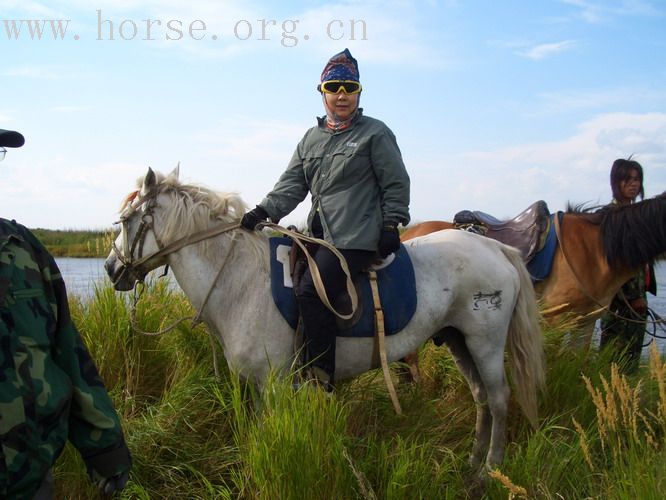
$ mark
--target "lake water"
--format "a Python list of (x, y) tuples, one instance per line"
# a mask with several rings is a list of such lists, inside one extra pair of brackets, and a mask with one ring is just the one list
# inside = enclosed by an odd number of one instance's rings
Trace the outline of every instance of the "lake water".
[[(56, 261), (66, 282), (68, 293), (85, 299), (93, 296), (95, 285), (109, 285), (110, 281), (103, 268), (104, 259), (98, 258), (57, 258)], [(666, 318), (666, 264), (657, 264), (655, 271), (658, 289), (658, 297), (648, 295), (649, 307), (662, 317)], [(657, 344), (661, 353), (666, 354), (666, 339), (657, 339)], [(158, 276), (163, 272), (163, 268), (152, 272), (151, 276)], [(657, 333), (662, 336), (666, 336), (666, 332), (658, 329)], [(169, 277), (173, 282), (173, 276), (170, 272)], [(598, 343), (598, 337), (592, 341)], [(650, 337), (646, 335), (646, 343)]]
[[(81, 298), (86, 299), (93, 297), (96, 286), (107, 286), (112, 284), (103, 267), (105, 259), (101, 258), (69, 258), (63, 257), (55, 259), (58, 266), (65, 281), (67, 289), (69, 295), (75, 295)], [(163, 272), (163, 267), (150, 273), (149, 276), (159, 277)], [(168, 278), (175, 283), (173, 276), (170, 272)]]

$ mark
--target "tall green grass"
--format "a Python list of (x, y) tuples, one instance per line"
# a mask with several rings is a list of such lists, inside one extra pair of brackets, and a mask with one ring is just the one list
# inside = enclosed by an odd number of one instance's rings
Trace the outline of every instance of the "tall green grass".
[[(222, 367), (219, 379), (215, 379), (210, 341), (205, 326), (191, 327), (186, 321), (164, 336), (149, 337), (133, 332), (128, 311), (133, 294), (118, 294), (109, 287), (99, 287), (91, 301), (72, 300), (72, 313), (120, 413), (135, 465), (123, 498), (334, 499), (583, 498), (662, 498), (666, 487), (666, 365), (655, 349), (649, 362), (633, 377), (624, 376), (604, 353), (585, 353), (567, 347), (564, 331), (544, 327), (548, 366), (546, 387), (540, 399), (540, 428), (533, 432), (513, 401), (510, 410), (506, 459), (483, 486), (474, 481), (477, 472), (466, 465), (474, 430), (475, 409), (467, 387), (445, 348), (426, 345), (421, 351), (422, 384), (397, 384), (404, 415), (396, 416), (379, 372), (370, 372), (341, 385), (331, 399), (307, 384), (294, 392), (290, 380), (272, 379), (263, 394), (257, 394)], [(151, 286), (140, 301), (137, 314), (142, 329), (156, 331), (193, 312), (184, 296), (160, 282)], [(77, 455), (68, 447), (55, 469), (58, 498), (96, 498)]]

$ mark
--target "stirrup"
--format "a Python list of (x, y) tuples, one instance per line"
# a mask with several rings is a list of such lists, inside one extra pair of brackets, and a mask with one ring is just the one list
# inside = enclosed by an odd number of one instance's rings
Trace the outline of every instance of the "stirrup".
[(310, 385), (321, 389), (325, 392), (330, 394), (334, 392), (335, 388), (333, 382), (333, 378), (326, 371), (319, 367), (311, 365), (303, 369), (302, 382), (294, 384), (294, 388), (297, 389), (303, 385), (309, 383)]

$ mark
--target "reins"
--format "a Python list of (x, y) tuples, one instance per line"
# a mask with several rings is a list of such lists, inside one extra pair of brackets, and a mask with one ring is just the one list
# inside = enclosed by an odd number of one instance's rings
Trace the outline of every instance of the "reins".
[[(555, 231), (558, 243), (566, 264), (569, 268), (580, 291), (600, 309), (594, 312), (604, 311), (609, 313), (618, 319), (634, 323), (638, 323), (646, 325), (651, 324), (655, 325), (664, 323), (664, 319), (660, 318), (653, 321), (645, 320), (637, 320), (632, 318), (628, 318), (621, 315), (610, 309), (610, 306), (605, 306), (589, 293), (581, 282), (569, 260), (564, 247), (561, 235), (561, 230), (559, 216), (554, 217)], [(623, 296), (625, 303), (631, 312), (637, 313), (635, 311)]]
[[(358, 298), (346, 260), (336, 248), (327, 242), (317, 238), (309, 237), (300, 233), (284, 228), (272, 222), (261, 223), (261, 226), (270, 228), (275, 231), (285, 235), (292, 239), (300, 248), (306, 257), (317, 293), (325, 306), (334, 314), (338, 317), (345, 320), (352, 318), (357, 310), (358, 304)], [(339, 260), (342, 269), (345, 274), (347, 291), (351, 300), (351, 312), (348, 314), (343, 314), (339, 312), (333, 307), (328, 299), (322, 279), (315, 261), (312, 257), (306, 246), (303, 242), (314, 243), (323, 246), (332, 252)]]
[[(324, 240), (314, 238), (289, 230), (271, 222), (260, 224), (289, 237), (299, 246), (306, 256), (317, 292), (324, 305), (335, 315), (344, 320), (352, 318), (358, 308), (358, 297), (346, 261), (337, 249)], [(124, 252), (119, 250), (114, 241), (113, 250), (130, 275), (138, 278), (140, 274), (138, 270), (148, 261), (166, 256), (185, 247), (241, 227), (239, 221), (222, 224), (175, 240), (165, 245), (161, 243), (154, 230), (152, 222), (152, 209), (154, 204), (155, 194), (150, 192), (139, 205), (147, 202), (146, 211), (142, 216), (141, 223), (131, 244), (125, 237), (123, 248)], [(317, 266), (306, 246), (303, 242), (309, 242), (323, 246), (332, 252), (339, 259), (341, 267), (346, 277), (346, 286), (351, 302), (351, 312), (347, 314), (340, 313), (331, 304), (327, 296), (323, 282)], [(151, 229), (158, 245), (158, 250), (150, 255), (142, 256), (145, 237)], [(205, 306), (216, 281), (214, 281), (201, 309)], [(138, 258), (134, 261), (133, 256), (137, 245), (139, 249)], [(125, 228), (128, 217), (121, 218), (121, 222)], [(216, 278), (221, 274), (226, 258)], [(197, 316), (198, 321), (200, 317), (201, 310)]]
[[(270, 222), (260, 224), (292, 239), (303, 251), (308, 261), (317, 293), (324, 304), (333, 314), (342, 319), (351, 319), (358, 308), (358, 297), (352, 281), (350, 271), (344, 258), (338, 250), (326, 241), (311, 237), (289, 230)], [(113, 251), (124, 265), (127, 272), (141, 283), (140, 272), (141, 268), (146, 262), (164, 257), (185, 247), (228, 232), (240, 228), (239, 221), (221, 224), (205, 230), (179, 238), (165, 245), (159, 239), (154, 229), (152, 221), (152, 209), (154, 205), (155, 193), (149, 193), (136, 207), (146, 202), (146, 209), (141, 218), (141, 223), (131, 243), (125, 238), (122, 251), (113, 243)], [(325, 247), (336, 255), (345, 274), (347, 290), (351, 300), (351, 312), (347, 314), (340, 313), (331, 304), (327, 296), (323, 282), (317, 266), (306, 246), (303, 242), (315, 243)], [(197, 315), (180, 319), (168, 327), (157, 332), (147, 332), (138, 327), (136, 320), (136, 306), (143, 292), (143, 288), (137, 294), (136, 289), (131, 313), (132, 325), (138, 332), (148, 335), (157, 336), (171, 331), (179, 324), (189, 319), (193, 319), (192, 326), (196, 326), (201, 320), (201, 316), (210, 296), (232, 250), (236, 238), (232, 238), (232, 244), (211, 286)], [(158, 245), (158, 250), (149, 255), (143, 256), (143, 246), (145, 237), (151, 229)], [(120, 220), (127, 234), (127, 221), (129, 217), (125, 216)], [(138, 246), (138, 258), (134, 259), (133, 255)]]
[(188, 320), (192, 320), (191, 324), (191, 328), (195, 328), (198, 324), (202, 322), (201, 318), (205, 307), (211, 295), (216, 283), (220, 276), (232, 251), (236, 239), (232, 237), (230, 247), (223, 260), (219, 270), (212, 282), (201, 306), (197, 314), (181, 318), (168, 327), (156, 332), (150, 332), (142, 330), (138, 325), (136, 318), (136, 307), (145, 287), (144, 281), (138, 281), (137, 283), (141, 284), (141, 290), (137, 292), (138, 289), (135, 285), (135, 290), (132, 307), (130, 311), (130, 317), (133, 328), (138, 332), (148, 336), (158, 336), (167, 333), (184, 321)]
[[(167, 327), (155, 332), (148, 332), (139, 327), (136, 315), (138, 303), (145, 289), (145, 285), (139, 271), (146, 262), (164, 257), (185, 247), (240, 228), (239, 220), (219, 225), (175, 240), (165, 245), (160, 240), (155, 231), (152, 212), (156, 196), (154, 192), (146, 196), (137, 207), (144, 203), (147, 204), (135, 237), (131, 243), (126, 239), (129, 232), (127, 226), (128, 214), (121, 219), (126, 235), (123, 244), (123, 253), (114, 242), (113, 250), (130, 275), (136, 277), (141, 286), (135, 285), (133, 301), (130, 311), (130, 319), (132, 327), (135, 331), (148, 336), (159, 336), (171, 331), (184, 321), (191, 320), (192, 329), (200, 323), (203, 312), (232, 252), (236, 237), (232, 237), (230, 246), (222, 262), (196, 315), (181, 318)], [(303, 252), (307, 260), (318, 295), (324, 305), (336, 316), (342, 319), (351, 319), (358, 309), (358, 296), (346, 260), (336, 248), (324, 240), (310, 237), (282, 227), (272, 222), (265, 222), (260, 225), (271, 229), (290, 238)], [(325, 247), (338, 258), (346, 279), (346, 285), (351, 303), (351, 311), (348, 315), (337, 311), (329, 301), (317, 264), (304, 243), (314, 243)], [(384, 343), (384, 324), (375, 273), (370, 273), (375, 309), (375, 324), (381, 363), (387, 387), (396, 412), (400, 415), (402, 411), (390, 377)], [(145, 237), (151, 229), (159, 249), (150, 255), (142, 256)], [(209, 337), (213, 353), (215, 376), (219, 378), (217, 359), (214, 338), (209, 330)], [(138, 259), (133, 258), (134, 253), (138, 246)]]

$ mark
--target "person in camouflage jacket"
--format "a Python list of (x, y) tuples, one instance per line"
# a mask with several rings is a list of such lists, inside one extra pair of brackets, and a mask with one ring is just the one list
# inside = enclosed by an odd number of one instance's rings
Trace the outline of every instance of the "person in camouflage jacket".
[[(647, 264), (637, 275), (624, 284), (620, 291), (613, 299), (608, 311), (601, 317), (601, 330), (600, 349), (612, 346), (615, 350), (614, 359), (620, 362), (627, 373), (635, 372), (638, 368), (644, 341), (646, 323), (648, 315), (647, 298), (647, 291), (656, 295), (656, 283), (653, 266)], [(642, 166), (634, 160), (619, 159), (614, 162), (611, 170), (610, 181), (613, 194), (611, 205), (622, 205), (634, 203), (637, 197), (644, 198), (643, 175)]]
[[(96, 368), (70, 316), (65, 284), (54, 259), (30, 231), (16, 222), (0, 218), (0, 393), (0, 498), (22, 499), (53, 498), (53, 484), (51, 469), (68, 439), (81, 454), (91, 478), (106, 495), (124, 488), (131, 466), (131, 455), (126, 445), (118, 417)], [(16, 132), (0, 130), (0, 153), (5, 154), (4, 147), (20, 147), (24, 138)]]

